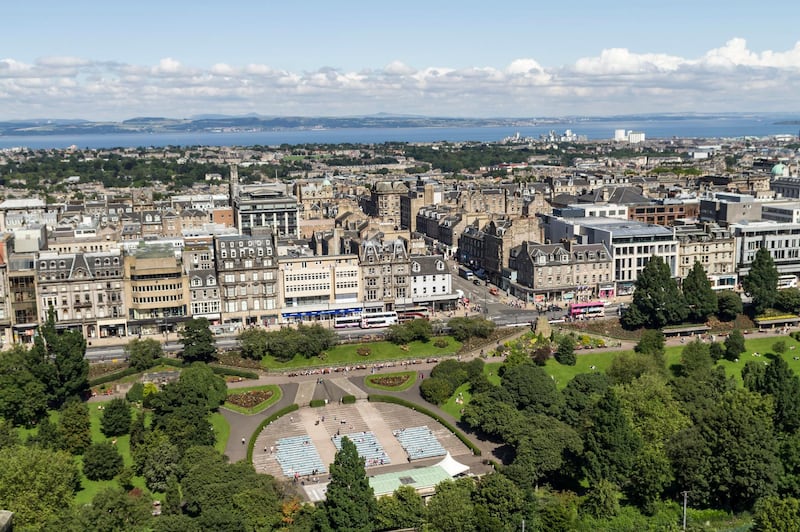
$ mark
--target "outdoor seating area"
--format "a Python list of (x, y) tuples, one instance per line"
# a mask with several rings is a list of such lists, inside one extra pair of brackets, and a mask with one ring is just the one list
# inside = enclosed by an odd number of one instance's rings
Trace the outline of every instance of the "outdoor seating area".
[(408, 455), (409, 460), (416, 460), (442, 456), (446, 455), (446, 451), (427, 426), (422, 426), (393, 431), (394, 436), (398, 439), (401, 445)]
[(336, 435), (331, 438), (337, 450), (341, 449), (341, 439), (346, 436), (355, 444), (358, 454), (365, 459), (365, 467), (371, 467), (391, 464), (391, 460), (372, 432), (358, 432), (344, 435)]
[(307, 435), (283, 438), (277, 442), (276, 457), (281, 467), (283, 473), (286, 477), (295, 478), (302, 476), (322, 474), (327, 472), (314, 445)]

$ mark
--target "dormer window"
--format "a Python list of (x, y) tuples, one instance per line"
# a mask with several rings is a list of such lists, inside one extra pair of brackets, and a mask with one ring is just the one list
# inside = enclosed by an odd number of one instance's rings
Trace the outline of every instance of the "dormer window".
[(541, 254), (538, 258), (538, 264), (542, 265), (546, 264), (547, 260), (546, 261), (546, 256), (542, 255)]
[(445, 265), (444, 262), (440, 261), (437, 261), (436, 265), (436, 269), (439, 271), (443, 271), (445, 269)]
[(416, 273), (420, 271), (421, 269), (421, 267), (419, 263), (417, 262), (413, 262), (412, 265), (412, 271)]

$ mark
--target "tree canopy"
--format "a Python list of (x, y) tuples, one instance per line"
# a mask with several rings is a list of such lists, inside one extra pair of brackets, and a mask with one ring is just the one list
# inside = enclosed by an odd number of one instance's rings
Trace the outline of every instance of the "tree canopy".
[(689, 310), (689, 319), (696, 322), (703, 322), (718, 310), (717, 297), (712, 288), (712, 284), (700, 262), (695, 260), (694, 265), (682, 283), (682, 292)]
[(209, 362), (215, 360), (217, 355), (216, 350), (215, 339), (206, 318), (194, 318), (185, 322), (179, 333), (180, 338), (183, 345), (182, 357), (187, 363), (196, 362)]
[(769, 250), (764, 247), (760, 247), (757, 252), (748, 273), (742, 280), (742, 286), (746, 293), (752, 297), (755, 308), (756, 314), (760, 314), (770, 308), (775, 304), (778, 292), (777, 288), (779, 275)]
[(644, 326), (650, 328), (660, 328), (666, 325), (681, 323), (687, 318), (688, 312), (683, 295), (679, 289), (669, 267), (660, 256), (652, 256), (638, 276), (632, 302), (621, 318), (621, 323), (627, 328), (636, 328)]

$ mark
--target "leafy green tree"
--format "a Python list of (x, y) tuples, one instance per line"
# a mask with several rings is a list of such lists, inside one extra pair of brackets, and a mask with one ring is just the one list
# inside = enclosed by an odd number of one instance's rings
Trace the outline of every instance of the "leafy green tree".
[(634, 347), (635, 352), (652, 357), (658, 362), (663, 365), (665, 352), (665, 338), (662, 332), (657, 329), (645, 329), (642, 333), (639, 341)]
[(772, 349), (774, 353), (781, 355), (786, 352), (788, 348), (787, 344), (785, 340), (781, 340), (774, 342), (772, 345)]
[(774, 304), (776, 308), (786, 312), (795, 313), (800, 312), (800, 289), (796, 288), (788, 288), (786, 289), (778, 290)]
[(163, 357), (163, 351), (162, 344), (156, 340), (152, 339), (133, 339), (125, 346), (124, 350), (130, 366), (139, 371), (144, 371), (152, 367), (157, 359)]
[(502, 376), (502, 384), (519, 410), (530, 408), (536, 412), (546, 413), (557, 416), (563, 407), (563, 397), (557, 387), (555, 382), (544, 369), (533, 364), (525, 364), (508, 369)]
[(712, 357), (710, 351), (710, 346), (697, 338), (685, 345), (681, 352), (681, 366), (680, 373), (683, 375), (691, 375), (700, 370), (709, 369), (713, 366), (715, 362)]
[(689, 309), (689, 318), (694, 321), (699, 322), (703, 322), (718, 310), (717, 297), (712, 288), (712, 284), (708, 278), (704, 269), (699, 261), (695, 261), (694, 265), (687, 276), (683, 281), (682, 286), (682, 292), (687, 305)]
[(328, 486), (326, 500), (323, 506), (327, 526), (325, 528), (331, 530), (373, 531), (374, 527), (374, 518), (376, 514), (376, 505), (373, 490), (369, 485), (364, 467), (364, 458), (359, 456), (355, 444), (346, 437), (342, 441), (341, 449), (336, 453), (334, 462), (330, 467), (331, 480)]
[(742, 279), (742, 286), (746, 293), (752, 297), (755, 308), (756, 314), (761, 314), (775, 304), (778, 293), (778, 271), (770, 254), (769, 250), (765, 247), (760, 247), (757, 252), (754, 259), (750, 266), (749, 274)]
[(58, 426), (58, 434), (59, 440), (64, 450), (76, 455), (82, 454), (91, 443), (91, 428), (89, 412), (86, 404), (76, 399), (72, 399), (65, 404), (61, 411)]
[(125, 398), (131, 403), (142, 403), (144, 399), (144, 384), (140, 382), (135, 382), (131, 387), (126, 393)]
[(14, 529), (25, 530), (38, 530), (72, 504), (75, 491), (79, 486), (79, 472), (72, 456), (60, 451), (52, 451), (36, 447), (15, 446), (0, 449), (0, 508), (14, 512)]
[(115, 398), (105, 405), (100, 421), (101, 425), (101, 432), (108, 437), (120, 436), (129, 432), (131, 427), (131, 408), (129, 404), (125, 399)]
[(168, 514), (177, 514), (181, 513), (182, 502), (180, 489), (181, 488), (175, 475), (169, 477), (165, 494), (165, 502), (162, 508), (163, 511)]
[(433, 496), (428, 500), (427, 509), (427, 522), (431, 529), (438, 532), (458, 531), (471, 532), (476, 529), (474, 506), (472, 499), (475, 488), (472, 478), (463, 478), (451, 481), (446, 480), (437, 485)]
[(143, 442), (134, 449), (133, 454), (135, 472), (144, 477), (147, 486), (151, 491), (165, 492), (167, 488), (167, 483), (170, 476), (177, 474), (180, 457), (180, 452), (177, 446), (170, 442), (166, 435), (160, 431), (156, 430), (147, 433)]
[(118, 487), (109, 487), (97, 493), (92, 500), (92, 504), (80, 511), (81, 522), (84, 530), (98, 530), (113, 532), (144, 532), (149, 530), (149, 524), (152, 520), (151, 513), (152, 507), (150, 497), (142, 494), (140, 490), (128, 492)]
[(0, 449), (14, 446), (20, 444), (20, 439), (18, 434), (11, 423), (1, 418), (0, 419)]
[(85, 476), (90, 480), (109, 480), (113, 478), (123, 470), (123, 459), (116, 446), (107, 441), (94, 443), (89, 446), (84, 453), (83, 460), (83, 471)]
[(210, 329), (208, 320), (205, 318), (195, 318), (185, 322), (183, 327), (179, 332), (180, 340), (183, 345), (182, 358), (187, 362), (210, 362), (216, 359), (217, 354), (216, 350), (215, 339)]
[(725, 348), (725, 358), (728, 360), (733, 361), (738, 359), (740, 355), (746, 351), (744, 337), (742, 333), (739, 329), (733, 329), (724, 342)]
[(725, 357), (725, 348), (723, 343), (719, 342), (712, 342), (709, 346), (709, 353), (713, 361), (715, 362)]
[(26, 351), (24, 347), (18, 345), (0, 355), (0, 416), (18, 425), (31, 426), (43, 418), (46, 414), (48, 397), (47, 397), (45, 385), (28, 369)]
[(430, 377), (432, 378), (424, 379), (420, 384), (420, 394), (427, 402), (438, 405), (442, 404), (448, 400), (450, 396), (454, 393), (454, 389), (448, 381), (442, 378)]
[(797, 399), (800, 395), (800, 379), (788, 365), (785, 359), (781, 357), (776, 357), (765, 367), (760, 386), (756, 385), (755, 390), (761, 393), (772, 395), (774, 407), (774, 427), (779, 431), (787, 433), (793, 433), (800, 429), (800, 404)]
[(482, 317), (455, 317), (448, 320), (447, 324), (451, 331), (452, 336), (457, 340), (463, 342), (473, 337), (488, 338), (495, 329), (495, 323)]
[(646, 373), (652, 373), (660, 375), (666, 374), (666, 369), (661, 361), (655, 357), (626, 352), (621, 352), (614, 357), (606, 373), (611, 384), (626, 384)]
[(792, 497), (780, 498), (772, 496), (764, 498), (757, 503), (754, 510), (754, 527), (751, 529), (755, 532), (784, 532), (800, 530), (800, 500)]
[(213, 372), (211, 368), (205, 364), (199, 363), (194, 363), (189, 367), (182, 370), (178, 383), (181, 393), (194, 396), (205, 398), (207, 408), (210, 410), (216, 410), (219, 406), (223, 404), (227, 396), (227, 386), (224, 379)]
[(243, 330), (238, 337), (242, 357), (255, 360), (262, 360), (267, 354), (267, 343), (268, 331), (260, 328), (249, 328)]
[(482, 477), (478, 482), (473, 497), (475, 510), (480, 529), (500, 531), (506, 530), (511, 532), (519, 529), (523, 514), (525, 503), (523, 494), (516, 484), (502, 474), (492, 473)]
[(425, 505), (421, 497), (412, 486), (401, 486), (390, 496), (384, 496), (377, 499), (376, 522), (378, 530), (387, 530), (409, 528), (415, 529), (420, 527), (424, 521)]
[(555, 355), (556, 361), (563, 365), (573, 366), (576, 364), (577, 360), (575, 352), (575, 347), (576, 343), (574, 338), (569, 335), (565, 335), (558, 339), (557, 345), (558, 345)]
[(48, 313), (48, 318), (39, 328), (40, 334), (34, 338), (34, 345), (29, 351), (29, 367), (34, 374), (45, 386), (53, 402), (53, 406), (60, 407), (68, 398), (80, 396), (89, 389), (88, 376), (89, 361), (85, 359), (86, 342), (82, 335), (79, 331), (71, 331), (57, 332), (55, 325), (55, 312), (51, 307)]
[(617, 394), (612, 388), (607, 391), (597, 404), (590, 418), (592, 423), (584, 439), (585, 443), (585, 470), (590, 482), (606, 479), (624, 487), (628, 483), (642, 447), (642, 441), (625, 414)]
[(610, 385), (610, 380), (604, 373), (598, 372), (578, 374), (570, 380), (562, 391), (565, 406), (560, 418), (573, 428), (584, 427), (588, 422), (588, 414), (595, 404), (603, 395)]
[(590, 486), (581, 503), (581, 511), (586, 514), (599, 519), (610, 519), (619, 513), (620, 509), (619, 501), (622, 495), (617, 486), (608, 480), (600, 479)]
[(743, 312), (743, 305), (741, 297), (738, 293), (728, 290), (717, 292), (718, 316), (722, 321), (733, 321), (737, 316)]
[(132, 452), (139, 444), (143, 443), (145, 439), (146, 431), (144, 420), (144, 412), (139, 412), (134, 414), (134, 416), (130, 426), (130, 446)]
[(637, 328), (643, 326), (650, 328), (660, 328), (666, 325), (684, 322), (688, 314), (686, 304), (676, 282), (672, 277), (669, 266), (658, 256), (653, 256), (639, 274), (635, 285), (635, 289), (631, 305), (622, 317), (621, 322), (626, 328)]

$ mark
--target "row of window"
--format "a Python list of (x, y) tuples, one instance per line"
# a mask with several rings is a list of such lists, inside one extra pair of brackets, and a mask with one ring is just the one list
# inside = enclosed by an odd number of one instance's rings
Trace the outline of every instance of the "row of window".
[(159, 291), (178, 290), (182, 290), (183, 286), (182, 283), (174, 284), (170, 284), (154, 285), (131, 285), (131, 292), (148, 292)]
[[(41, 261), (39, 265), (39, 270), (47, 270), (49, 265), (49, 269), (64, 268), (66, 267), (66, 260), (59, 260), (57, 263), (54, 259), (48, 262), (46, 261)], [(117, 256), (112, 259), (108, 258), (103, 259), (97, 258), (93, 261), (95, 266), (108, 266), (113, 265), (117, 266), (120, 264), (120, 260)]]
[[(247, 273), (242, 273), (238, 274), (238, 282), (257, 281), (261, 280), (266, 281), (275, 281), (275, 275), (273, 271), (268, 271), (259, 276), (259, 272), (250, 272), (249, 277)], [(237, 274), (225, 274), (223, 278), (224, 283), (228, 284), (237, 282)]]
[(154, 303), (167, 302), (173, 302), (182, 300), (182, 296), (178, 295), (165, 295), (163, 296), (137, 297), (133, 297), (133, 303), (136, 304)]

